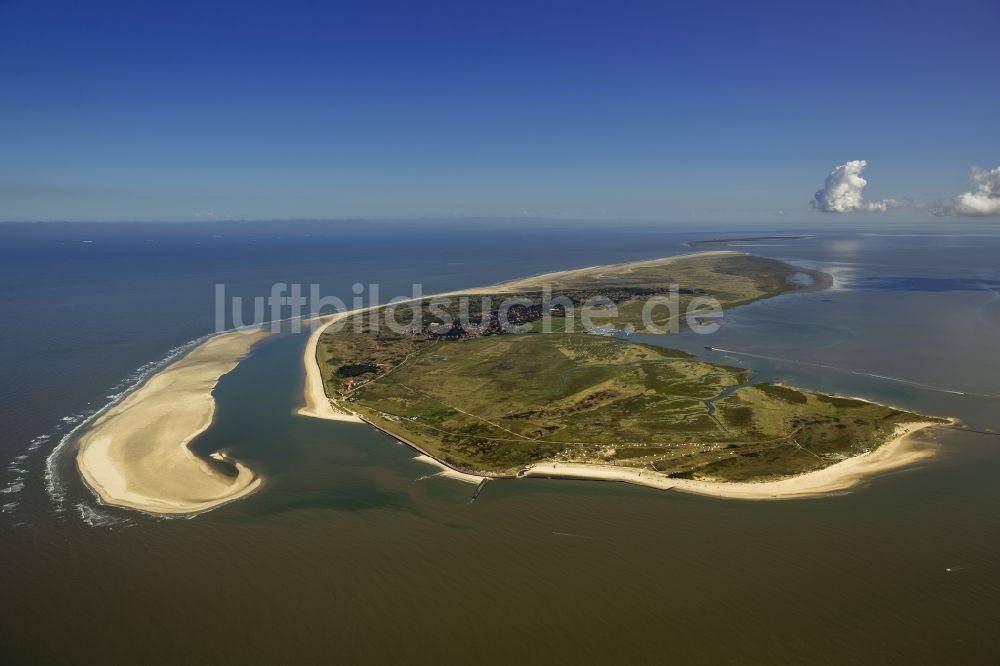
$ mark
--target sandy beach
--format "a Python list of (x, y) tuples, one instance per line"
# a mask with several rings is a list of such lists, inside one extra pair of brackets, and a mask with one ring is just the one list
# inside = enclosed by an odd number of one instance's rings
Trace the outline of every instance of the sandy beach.
[(534, 465), (523, 472), (521, 477), (534, 477), (620, 481), (662, 490), (673, 490), (730, 499), (759, 500), (809, 498), (841, 493), (856, 487), (877, 475), (902, 468), (933, 456), (935, 452), (931, 446), (913, 441), (912, 434), (941, 423), (916, 422), (897, 426), (893, 439), (871, 452), (850, 458), (825, 468), (790, 478), (752, 483), (734, 482), (713, 482), (670, 478), (654, 471), (611, 466), (570, 463), (545, 463)]
[(304, 350), (303, 361), (306, 373), (303, 399), (305, 404), (296, 413), (300, 415), (317, 418), (362, 423), (361, 419), (349, 412), (334, 405), (333, 401), (326, 394), (320, 369), (316, 357), (319, 339), (324, 331), (335, 322), (354, 313), (353, 310), (307, 320), (312, 328)]
[(431, 475), (460, 481), (473, 484), (479, 484), (485, 477), (479, 476), (462, 472), (449, 467), (443, 463), (429, 455), (422, 453), (413, 459), (432, 466), (440, 470), (435, 474)]
[(257, 489), (262, 481), (252, 470), (220, 453), (212, 456), (216, 461), (232, 465), (236, 474), (229, 475), (193, 453), (187, 445), (211, 424), (216, 409), (212, 391), (221, 376), (229, 372), (267, 332), (257, 330), (252, 332), (233, 332), (217, 335), (194, 348), (185, 356), (151, 377), (145, 384), (101, 415), (79, 440), (77, 465), (87, 485), (107, 504), (131, 508), (155, 514), (196, 514), (243, 497)]
[(600, 277), (604, 272), (625, 267), (640, 268), (654, 266), (664, 266), (679, 260), (697, 256), (747, 255), (750, 253), (731, 250), (710, 250), (674, 255), (655, 259), (613, 264), (605, 264), (545, 273), (504, 282), (474, 290), (468, 290), (463, 293), (476, 293), (485, 289), (500, 293), (534, 287), (538, 288), (556, 279), (575, 278), (593, 278)]

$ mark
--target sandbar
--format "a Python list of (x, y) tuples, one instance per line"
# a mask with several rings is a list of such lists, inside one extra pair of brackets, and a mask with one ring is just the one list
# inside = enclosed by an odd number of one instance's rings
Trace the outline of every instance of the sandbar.
[[(83, 434), (78, 441), (77, 464), (85, 483), (106, 504), (135, 509), (149, 513), (171, 515), (200, 513), (245, 496), (257, 489), (262, 481), (251, 469), (223, 454), (213, 454), (214, 464), (196, 455), (187, 445), (210, 426), (215, 412), (215, 401), (212, 392), (220, 377), (231, 370), (267, 332), (257, 329), (219, 334), (196, 346), (184, 356), (149, 378), (143, 385), (107, 410)], [(220, 463), (231, 465), (232, 475), (220, 469)]]

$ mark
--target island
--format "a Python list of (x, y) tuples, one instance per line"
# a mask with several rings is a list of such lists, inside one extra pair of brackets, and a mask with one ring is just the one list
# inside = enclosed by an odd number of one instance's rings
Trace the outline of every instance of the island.
[(768, 236), (759, 236), (696, 240), (688, 241), (683, 244), (689, 247), (710, 247), (747, 245), (754, 244), (760, 244), (778, 241), (791, 241), (802, 240), (813, 237), (805, 235), (770, 235)]
[[(653, 487), (743, 498), (803, 497), (847, 489), (872, 474), (915, 462), (929, 454), (926, 447), (907, 445), (908, 434), (947, 421), (852, 397), (831, 395), (756, 381), (747, 369), (703, 361), (686, 352), (631, 339), (641, 321), (645, 302), (671, 294), (682, 310), (697, 299), (714, 298), (724, 309), (787, 293), (825, 288), (830, 278), (823, 273), (740, 252), (714, 251), (654, 260), (560, 272), (358, 312), (339, 313), (318, 322), (306, 348), (307, 394), (303, 414), (365, 422), (409, 445), (462, 480), (535, 476), (619, 480)], [(604, 304), (585, 331), (577, 307), (596, 298)], [(657, 333), (680, 314), (654, 311), (646, 317)], [(383, 315), (398, 322), (393, 331), (381, 324)], [(682, 322), (680, 329), (701, 326), (698, 320)], [(517, 301), (504, 312), (495, 303)], [(561, 304), (550, 307), (547, 295)]]

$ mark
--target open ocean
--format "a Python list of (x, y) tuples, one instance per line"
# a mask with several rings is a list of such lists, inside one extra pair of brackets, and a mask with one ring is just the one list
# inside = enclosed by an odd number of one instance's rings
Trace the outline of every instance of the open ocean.
[[(0, 660), (4, 663), (441, 663), (878, 663), (998, 663), (1000, 659), (1000, 236), (984, 222), (831, 231), (783, 223), (781, 229), (451, 220), (406, 222), (0, 225), (0, 510)], [(292, 414), (301, 403), (303, 333), (272, 336), (218, 384), (216, 422), (193, 444), (199, 451), (227, 450), (265, 475), (259, 493), (196, 518), (171, 520), (100, 506), (75, 473), (72, 432), (97, 411), (215, 328), (215, 284), (225, 284), (228, 296), (266, 296), (274, 282), (313, 284), (349, 303), (354, 283), (379, 283), (383, 299), (408, 294), (414, 281), (428, 294), (562, 269), (692, 252), (690, 240), (794, 234), (808, 237), (734, 247), (827, 271), (836, 277), (832, 290), (785, 296), (729, 311), (719, 333), (656, 339), (711, 360), (746, 365), (764, 379), (867, 398), (962, 421), (963, 427), (933, 431), (942, 454), (920, 466), (882, 477), (851, 494), (821, 499), (756, 503), (700, 497), (601, 482), (518, 480), (492, 482), (474, 503), (471, 485), (438, 478), (404, 446), (364, 425), (311, 420)]]

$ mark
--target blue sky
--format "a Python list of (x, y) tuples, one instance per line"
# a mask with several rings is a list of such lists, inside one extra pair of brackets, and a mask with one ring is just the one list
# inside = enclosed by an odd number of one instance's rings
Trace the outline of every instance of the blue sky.
[[(464, 2), (78, 3), (0, 0), (0, 220), (159, 220), (532, 215), (562, 217), (754, 220), (773, 218), (777, 209), (807, 219), (810, 199), (831, 169), (850, 160), (868, 160), (866, 198), (937, 199), (969, 190), (969, 168), (1000, 165), (999, 3), (993, 0), (750, 3), (584, 2)], [(929, 211), (908, 209), (884, 215), (929, 215)]]

